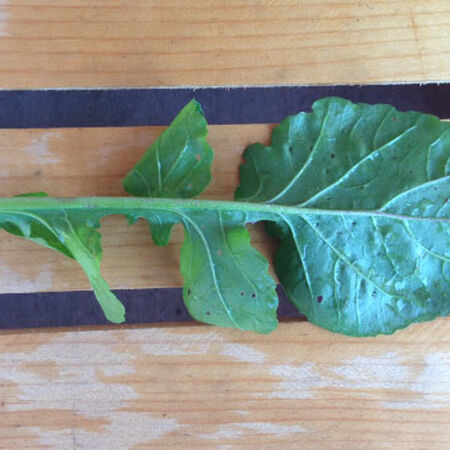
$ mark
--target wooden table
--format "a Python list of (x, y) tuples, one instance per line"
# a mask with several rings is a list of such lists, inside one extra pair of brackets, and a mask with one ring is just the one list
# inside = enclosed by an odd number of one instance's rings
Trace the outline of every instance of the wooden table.
[[(283, 322), (274, 334), (266, 336), (193, 324), (72, 330), (31, 330), (0, 333), (0, 448), (82, 448), (117, 449), (139, 447), (361, 449), (450, 449), (450, 319), (446, 318), (411, 327), (393, 335), (367, 339), (348, 338), (321, 330), (306, 322)], [(450, 6), (448, 1), (269, 1), (156, 1), (124, 0), (120, 2), (77, 0), (67, 1), (0, 0), (0, 88), (13, 89), (143, 86), (378, 83), (444, 80), (450, 76)], [(0, 130), (0, 187), (2, 196), (39, 189), (63, 195), (121, 195), (120, 180), (162, 129), (158, 127)], [(144, 224), (128, 234), (121, 218), (104, 219), (105, 254), (103, 272), (115, 288), (181, 286), (177, 259), (182, 236), (178, 229), (169, 248), (152, 247)], [(84, 276), (73, 262), (55, 253), (2, 233), (0, 243), (0, 293), (89, 289)], [(251, 142), (268, 140), (272, 124), (211, 126), (210, 141), (216, 152), (213, 181), (203, 198), (230, 198), (237, 181), (236, 169), (243, 148)], [(257, 248), (270, 257), (274, 245), (257, 229), (253, 231)], [(133, 266), (124, 263), (133, 257)]]

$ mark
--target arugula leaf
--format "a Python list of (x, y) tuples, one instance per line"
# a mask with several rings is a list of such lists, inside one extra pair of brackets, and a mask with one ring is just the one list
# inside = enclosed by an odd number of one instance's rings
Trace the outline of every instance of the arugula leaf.
[[(159, 213), (144, 213), (143, 217), (150, 223), (154, 242), (160, 245), (167, 244), (172, 226), (181, 221), (185, 229), (185, 241), (181, 252), (180, 267), (185, 282), (183, 297), (190, 314), (198, 320), (208, 323), (268, 333), (277, 327), (276, 312), (278, 301), (274, 282), (268, 272), (268, 262), (251, 246), (249, 233), (244, 225), (244, 216), (212, 211), (186, 214), (179, 210), (175, 214)], [(193, 99), (161, 135), (126, 177), (123, 183), (125, 190), (134, 196), (159, 198), (172, 197), (184, 198), (193, 197), (203, 191), (211, 179), (212, 150), (207, 141), (207, 124), (200, 105)]]
[(450, 124), (441, 122), (435, 117), (414, 112), (402, 113), (387, 105), (354, 104), (343, 99), (329, 98), (315, 102), (312, 113), (288, 117), (274, 130), (270, 148), (257, 143), (247, 148), (240, 171), (241, 184), (236, 192), (236, 200), (298, 206), (298, 216), (280, 213), (269, 229), (282, 241), (275, 259), (276, 271), (292, 303), (314, 323), (325, 328), (350, 335), (365, 336), (392, 332), (411, 323), (432, 319), (438, 315), (450, 315), (450, 203)]
[[(170, 125), (158, 138), (123, 180), (123, 188), (133, 196), (165, 198), (189, 198), (194, 197), (202, 192), (210, 182), (211, 176), (210, 168), (213, 157), (213, 152), (206, 139), (207, 133), (207, 123), (200, 105), (197, 101), (191, 100), (180, 112)], [(173, 223), (167, 222), (165, 217), (158, 217), (151, 225), (152, 238), (156, 245), (166, 245), (169, 241)]]
[[(56, 250), (77, 261), (85, 272), (92, 286), (98, 301), (107, 319), (115, 323), (122, 323), (125, 319), (125, 309), (100, 274), (100, 262), (102, 254), (101, 243), (101, 235), (97, 230), (100, 226), (99, 218), (88, 211), (85, 215), (82, 211), (70, 212), (61, 208), (35, 211), (26, 207), (18, 211), (0, 210), (0, 228), (10, 233), (27, 239)], [(40, 192), (20, 195), (16, 197), (48, 197), (45, 193)]]
[(281, 240), (275, 260), (276, 271), (292, 302), (313, 322), (325, 328), (346, 334), (364, 336), (392, 332), (409, 324), (450, 314), (450, 124), (441, 122), (435, 117), (414, 112), (402, 113), (387, 105), (354, 104), (343, 99), (329, 98), (314, 103), (312, 113), (288, 117), (274, 130), (270, 148), (256, 143), (247, 149), (235, 202), (189, 199), (205, 188), (209, 181), (212, 152), (206, 140), (206, 122), (198, 103), (189, 103), (125, 179), (124, 187), (130, 194), (147, 198), (95, 197), (68, 199), (46, 198), (46, 194), (38, 193), (0, 200), (0, 228), (57, 250), (78, 261), (85, 271), (107, 318), (117, 323), (124, 319), (124, 309), (100, 275), (101, 250), (99, 229), (101, 216), (123, 214), (132, 222), (144, 217), (151, 225), (153, 238), (158, 245), (167, 243), (173, 223), (182, 223), (186, 231), (180, 261), (184, 281), (184, 300), (193, 318), (209, 323), (268, 333), (276, 327), (277, 298), (266, 260), (251, 245), (246, 223), (266, 221), (268, 230)]

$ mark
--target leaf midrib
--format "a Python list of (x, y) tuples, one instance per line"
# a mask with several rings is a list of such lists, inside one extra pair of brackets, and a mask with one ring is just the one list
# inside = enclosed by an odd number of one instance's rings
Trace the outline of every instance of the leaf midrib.
[(74, 212), (79, 211), (82, 216), (91, 216), (95, 217), (118, 214), (142, 216), (146, 212), (177, 212), (181, 211), (202, 212), (210, 211), (239, 212), (249, 213), (245, 221), (250, 222), (256, 220), (271, 220), (280, 214), (298, 216), (316, 215), (368, 217), (374, 217), (411, 222), (419, 222), (450, 223), (450, 217), (427, 217), (390, 213), (380, 210), (341, 210), (310, 208), (270, 204), (224, 201), (160, 198), (102, 197), (59, 198), (53, 197), (40, 198), (36, 197), (14, 197), (12, 198), (0, 198), (0, 214), (16, 214), (21, 213), (33, 214), (41, 212), (42, 214), (69, 211)]

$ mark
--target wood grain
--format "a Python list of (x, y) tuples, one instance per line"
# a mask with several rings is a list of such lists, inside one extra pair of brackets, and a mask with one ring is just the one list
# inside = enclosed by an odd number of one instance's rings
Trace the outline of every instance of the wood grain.
[(432, 323), (413, 326), (395, 335), (366, 339), (350, 338), (329, 333), (304, 322), (283, 323), (270, 337), (204, 326), (162, 327), (135, 329), (0, 334), (0, 448), (97, 449), (154, 448), (229, 448), (344, 449), (447, 450), (450, 446), (450, 319), (439, 319)]
[(450, 6), (447, 0), (418, 1), (300, 0), (254, 0), (250, 1), (192, 0), (124, 0), (112, 3), (106, 0), (76, 0), (69, 3), (65, 0), (0, 0), (0, 88), (15, 88), (129, 86), (231, 85), (374, 83), (379, 82), (447, 80), (450, 75)]
[[(27, 192), (45, 191), (54, 196), (111, 196), (126, 195), (122, 188), (121, 180), (161, 132), (163, 127), (135, 127), (131, 128), (95, 128), (36, 130), (0, 130), (0, 195), (5, 197)], [(152, 244), (148, 228), (144, 222), (129, 227), (124, 217), (113, 216), (104, 219), (102, 229), (104, 248), (102, 272), (113, 288), (134, 288), (182, 286), (182, 280), (179, 271), (179, 253), (183, 238), (181, 226), (177, 228), (169, 247), (157, 247)], [(54, 251), (3, 232), (0, 233), (0, 293), (76, 290), (91, 289), (84, 274), (74, 261)], [(210, 126), (209, 141), (215, 151), (212, 183), (203, 194), (202, 198), (231, 199), (238, 182), (238, 168), (244, 148), (252, 142), (268, 143), (272, 125), (230, 125)], [(267, 256), (273, 252), (273, 243), (257, 225), (253, 230), (253, 241), (256, 247)]]

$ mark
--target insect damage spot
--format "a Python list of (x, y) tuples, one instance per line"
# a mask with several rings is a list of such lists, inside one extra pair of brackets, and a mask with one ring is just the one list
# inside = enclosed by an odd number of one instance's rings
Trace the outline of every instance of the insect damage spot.
[(332, 153), (330, 156), (332, 160), (333, 159), (335, 158), (335, 154)]
[(201, 155), (200, 154), (196, 154), (195, 156), (195, 160), (198, 161), (201, 159)]
[(320, 295), (318, 296), (317, 297), (317, 302), (320, 303), (323, 301), (323, 297), (324, 296)]

